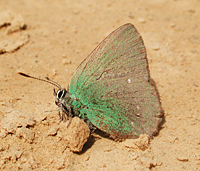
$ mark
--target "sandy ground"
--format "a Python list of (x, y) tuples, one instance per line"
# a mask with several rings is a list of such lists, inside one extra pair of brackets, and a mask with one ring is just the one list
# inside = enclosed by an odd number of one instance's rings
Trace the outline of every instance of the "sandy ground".
[[(65, 0), (53, 1), (37, 0), (33, 1), (27, 0), (18, 0), (14, 1), (0, 0), (0, 12), (10, 11), (0, 14), (1, 19), (7, 13), (9, 22), (0, 28), (0, 84), (0, 159), (0, 170), (55, 170), (59, 169), (68, 170), (174, 170), (200, 170), (200, 112), (199, 108), (200, 98), (200, 0), (153, 0), (149, 1), (139, 0), (104, 0), (100, 1), (94, 0), (76, 1)], [(76, 68), (87, 55), (112, 31), (125, 23), (130, 23), (134, 24), (142, 36), (146, 45), (151, 74), (157, 85), (161, 98), (166, 120), (158, 135), (151, 140), (147, 148), (139, 148), (138, 144), (127, 145), (123, 142), (116, 142), (98, 135), (91, 137), (81, 153), (72, 153), (57, 131), (59, 119), (57, 112), (57, 107), (54, 103), (54, 99), (51, 85), (21, 77), (16, 73), (20, 71), (42, 78), (47, 76), (56, 81), (64, 87), (68, 86), (71, 77)], [(0, 24), (4, 23), (0, 19)]]

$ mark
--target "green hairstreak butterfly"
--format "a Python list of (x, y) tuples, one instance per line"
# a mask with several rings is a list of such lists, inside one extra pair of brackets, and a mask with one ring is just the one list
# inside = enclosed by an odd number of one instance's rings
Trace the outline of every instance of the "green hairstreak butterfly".
[[(51, 83), (58, 87), (59, 91), (54, 91), (55, 101), (58, 106), (59, 111), (62, 111), (61, 119), (64, 120), (66, 115), (70, 118), (77, 116), (83, 119), (87, 123), (90, 128), (97, 128), (105, 132), (110, 134), (111, 137), (120, 138), (137, 138), (141, 134), (146, 134), (151, 136), (158, 132), (158, 128), (163, 119), (163, 114), (158, 92), (154, 82), (150, 77), (146, 51), (142, 38), (134, 26), (128, 23), (120, 27), (107, 36), (77, 68), (70, 82), (68, 89), (63, 88), (58, 84), (50, 79), (42, 80)], [(34, 78), (23, 73), (18, 73), (24, 76)]]

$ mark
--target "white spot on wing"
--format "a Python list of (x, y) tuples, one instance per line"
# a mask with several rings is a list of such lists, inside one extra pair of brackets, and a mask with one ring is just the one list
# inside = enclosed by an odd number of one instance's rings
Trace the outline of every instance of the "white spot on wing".
[(135, 115), (139, 118), (140, 116), (139, 112), (138, 114)]
[(129, 77), (128, 82), (129, 83), (131, 83), (131, 79)]

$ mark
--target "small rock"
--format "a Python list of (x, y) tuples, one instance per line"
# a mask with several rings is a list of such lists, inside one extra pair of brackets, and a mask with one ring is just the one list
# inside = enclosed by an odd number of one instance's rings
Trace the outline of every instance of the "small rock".
[(151, 159), (145, 157), (141, 157), (140, 162), (141, 160), (141, 162), (146, 168), (150, 168), (151, 166)]
[(0, 14), (0, 27), (5, 26), (7, 26), (7, 34), (9, 34), (26, 28), (26, 25), (23, 18), (20, 14), (15, 14), (14, 12), (10, 11), (2, 11)]
[(64, 32), (63, 29), (58, 29), (58, 30), (59, 33), (63, 33)]
[(137, 139), (127, 139), (123, 142), (122, 142), (125, 147), (130, 148), (136, 149), (138, 148), (142, 150), (146, 150), (148, 147), (149, 142), (149, 138), (148, 135), (144, 134), (141, 134), (139, 138)]
[[(44, 113), (40, 113), (40, 114), (35, 116), (35, 118), (36, 122), (40, 122), (39, 123), (46, 120), (47, 116), (45, 112)], [(38, 113), (39, 113), (39, 112), (38, 111)]]
[(130, 153), (133, 155), (130, 156), (130, 160), (135, 160), (139, 157), (138, 154), (134, 153)]
[(71, 60), (69, 59), (63, 59), (62, 62), (64, 65), (67, 64), (71, 64)]
[(179, 161), (183, 161), (184, 162), (188, 161), (188, 157), (184, 156), (178, 156), (177, 159)]
[(170, 26), (172, 28), (173, 28), (177, 25), (175, 23), (171, 23)]
[(27, 128), (21, 127), (22, 128), (18, 128), (16, 134), (18, 137), (23, 137), (27, 142), (32, 143), (35, 137), (35, 133), (31, 130)]
[(67, 128), (67, 126), (66, 122), (61, 122), (60, 125), (59, 129), (62, 133), (62, 139), (66, 140), (68, 143), (68, 147), (69, 147), (71, 151), (75, 152), (79, 152), (83, 150), (82, 149), (84, 145), (87, 141), (89, 137), (90, 133), (90, 130), (86, 123), (81, 119), (77, 117), (73, 117), (75, 118), (72, 118), (71, 122)]
[(110, 152), (111, 150), (111, 148), (109, 147), (105, 147), (103, 151), (106, 152)]
[(25, 124), (25, 125), (22, 126), (26, 127), (28, 126), (33, 127), (36, 123), (37, 122), (33, 119), (28, 119)]
[(123, 145), (128, 148), (137, 149), (138, 147), (135, 143), (135, 139), (127, 139), (123, 142), (122, 143)]
[(129, 18), (134, 19), (135, 18), (133, 14), (131, 12), (128, 16)]
[(77, 10), (76, 10), (72, 12), (74, 13), (73, 14), (77, 15), (81, 12)]
[[(4, 35), (2, 39), (1, 37), (0, 44), (0, 54), (2, 54), (8, 52), (13, 52), (21, 47), (29, 41), (29, 35), (26, 33), (21, 31), (21, 30), (25, 30), (27, 26), (24, 21), (24, 20), (21, 15), (15, 13), (11, 11), (4, 11), (0, 13), (0, 28), (3, 27), (7, 28), (6, 29), (6, 31), (2, 33)], [(12, 34), (12, 33), (16, 33), (17, 34)]]
[(51, 127), (47, 134), (49, 136), (53, 136), (57, 134), (57, 132), (58, 128), (52, 127)]
[(57, 70), (55, 69), (53, 69), (53, 74), (54, 76), (57, 75)]
[(106, 168), (107, 167), (106, 164), (102, 164), (104, 165), (101, 167)]
[[(34, 125), (35, 124), (35, 120), (34, 122), (33, 119), (30, 118), (30, 114), (26, 113), (23, 113), (17, 110), (15, 110), (11, 111), (12, 112), (6, 114), (5, 116), (1, 121), (1, 125), (3, 129), (1, 130), (4, 130), (9, 133), (15, 133), (18, 127), (23, 127), (21, 126), (25, 127), (29, 125), (30, 123), (30, 125)], [(5, 133), (2, 132), (2, 137)]]
[(23, 151), (14, 150), (11, 152), (12, 156), (11, 159), (12, 163), (16, 163), (18, 159), (22, 156), (23, 152)]
[(153, 160), (149, 158), (145, 157), (141, 157), (140, 162), (141, 160), (142, 165), (146, 166), (145, 167), (150, 169), (153, 165), (153, 167), (157, 166), (157, 165), (156, 161)]
[(16, 158), (18, 159), (22, 156), (23, 152), (23, 151), (16, 150), (15, 153)]
[(144, 23), (147, 21), (143, 18), (138, 18), (137, 20), (139, 21), (137, 22)]
[(152, 45), (152, 49), (156, 51), (158, 51), (160, 49), (159, 44), (156, 43)]

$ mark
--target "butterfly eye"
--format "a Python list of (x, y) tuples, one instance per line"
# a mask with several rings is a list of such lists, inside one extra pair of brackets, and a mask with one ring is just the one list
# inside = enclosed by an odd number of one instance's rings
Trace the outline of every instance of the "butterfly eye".
[(57, 95), (58, 100), (59, 99), (63, 97), (64, 97), (65, 91), (63, 90), (58, 90)]

